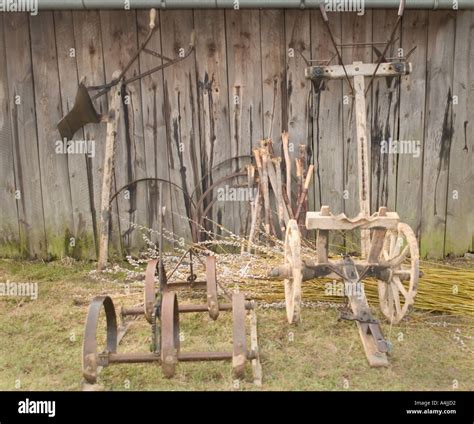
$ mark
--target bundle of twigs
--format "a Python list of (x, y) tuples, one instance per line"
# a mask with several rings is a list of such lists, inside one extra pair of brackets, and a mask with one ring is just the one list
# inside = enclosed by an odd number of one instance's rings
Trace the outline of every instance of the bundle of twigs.
[[(172, 269), (177, 260), (190, 247), (205, 254), (213, 254), (217, 255), (218, 281), (223, 289), (232, 290), (237, 287), (247, 293), (249, 297), (266, 304), (280, 303), (284, 301), (284, 282), (268, 277), (269, 271), (274, 267), (282, 264), (284, 259), (283, 241), (257, 228), (256, 234), (263, 242), (257, 243), (232, 233), (223, 226), (217, 223), (221, 233), (217, 235), (203, 228), (200, 229), (208, 233), (209, 240), (192, 244), (182, 243), (182, 239), (165, 229), (163, 234), (170, 246), (175, 245), (174, 252), (168, 251), (165, 255), (166, 267)], [(466, 261), (461, 267), (439, 262), (420, 261), (420, 265), (423, 276), (419, 279), (418, 292), (415, 301), (415, 309), (474, 318), (474, 263)], [(344, 296), (331, 296), (326, 293), (326, 284), (332, 281), (328, 279), (307, 280), (303, 284), (303, 299), (305, 303), (317, 302), (340, 303), (345, 301)], [(156, 257), (158, 250), (148, 235), (157, 231), (140, 226), (139, 230), (143, 231), (143, 235), (148, 247), (139, 261), (131, 261), (137, 265), (137, 271), (151, 257)], [(372, 307), (377, 308), (378, 303), (377, 280), (364, 279), (366, 295)], [(315, 247), (311, 240), (304, 239), (301, 248), (302, 259), (310, 259), (315, 257)], [(195, 272), (204, 276), (205, 271), (201, 262), (196, 258), (194, 265)], [(183, 279), (187, 277), (178, 270), (176, 275)], [(343, 246), (332, 246), (334, 251), (340, 251)], [(183, 263), (185, 274), (187, 264)], [(345, 249), (351, 249), (350, 245)]]
[[(254, 241), (259, 232), (260, 227), (262, 222), (265, 235), (269, 236), (280, 237), (284, 235), (286, 223), (290, 219), (296, 219), (299, 223), (303, 218), (307, 209), (307, 198), (308, 190), (314, 170), (314, 165), (307, 165), (306, 148), (305, 144), (299, 147), (299, 156), (295, 158), (296, 170), (296, 194), (292, 195), (293, 191), (292, 168), (292, 160), (290, 156), (290, 146), (288, 132), (282, 132), (282, 150), (285, 158), (274, 155), (273, 143), (271, 139), (260, 140), (260, 147), (254, 148), (253, 153), (256, 165), (248, 165), (247, 168), (249, 189), (255, 188), (256, 195), (250, 206), (251, 210), (251, 221), (247, 247), (247, 251), (250, 252)], [(273, 198), (275, 204), (278, 221), (278, 226), (275, 226), (273, 210), (271, 204)], [(282, 163), (287, 174), (284, 181), (282, 174)]]
[[(431, 262), (420, 261), (421, 270), (423, 274), (419, 281), (418, 292), (415, 302), (415, 308), (428, 311), (449, 313), (454, 315), (474, 317), (474, 269)], [(272, 267), (281, 265), (283, 257), (276, 255), (270, 255), (263, 253), (249, 256), (226, 254), (218, 255), (218, 262), (226, 276), (226, 280), (233, 284), (238, 283), (240, 289), (248, 293), (253, 298), (267, 303), (284, 302), (284, 285), (282, 281), (272, 279), (266, 276)], [(327, 285), (333, 282), (329, 279), (316, 279), (303, 282), (303, 299), (308, 302), (345, 302), (345, 297), (328, 295), (326, 289)], [(370, 304), (375, 308), (379, 304), (378, 295), (377, 280), (367, 279), (364, 282), (366, 294)]]
[[(228, 237), (216, 238), (192, 245), (196, 250), (206, 254), (216, 254), (217, 260), (219, 283), (223, 289), (232, 290), (237, 287), (251, 298), (266, 304), (280, 303), (284, 301), (284, 285), (282, 281), (268, 277), (269, 271), (283, 262), (283, 242), (261, 230), (259, 236), (264, 239), (267, 237), (271, 239), (271, 243), (252, 244), (253, 253), (236, 254), (235, 251), (247, 250), (249, 241), (229, 232), (223, 226), (221, 230), (228, 233)], [(474, 266), (466, 261), (465, 266), (455, 266), (439, 262), (420, 261), (420, 266), (423, 274), (419, 281), (418, 292), (415, 302), (415, 309), (436, 312), (441, 312), (461, 316), (474, 317)], [(318, 302), (341, 303), (345, 301), (345, 297), (329, 295), (326, 290), (326, 285), (333, 282), (329, 279), (316, 279), (303, 282), (303, 298), (305, 302)], [(378, 308), (378, 297), (377, 280), (367, 279), (364, 282), (366, 295), (373, 308)], [(301, 249), (304, 260), (314, 258), (315, 250), (310, 241), (306, 240)], [(182, 255), (183, 247), (176, 249), (176, 256), (170, 253), (166, 255), (170, 268), (175, 258)], [(201, 262), (196, 259), (194, 266), (195, 272), (204, 274), (204, 269)], [(184, 271), (188, 264), (184, 263)], [(171, 232), (167, 237), (173, 237)], [(184, 274), (179, 278), (185, 278)]]

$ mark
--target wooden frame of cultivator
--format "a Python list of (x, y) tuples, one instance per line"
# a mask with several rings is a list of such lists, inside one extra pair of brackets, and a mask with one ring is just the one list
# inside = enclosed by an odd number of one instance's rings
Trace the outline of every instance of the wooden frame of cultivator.
[[(83, 389), (88, 390), (98, 389), (97, 380), (101, 369), (106, 366), (119, 363), (138, 363), (153, 362), (161, 365), (164, 376), (168, 378), (174, 377), (178, 362), (199, 361), (232, 361), (234, 376), (239, 379), (244, 377), (247, 360), (251, 361), (254, 383), (260, 386), (262, 377), (257, 338), (257, 322), (254, 302), (246, 301), (243, 293), (234, 292), (229, 297), (230, 303), (219, 303), (218, 295), (215, 256), (207, 256), (205, 264), (206, 270), (206, 281), (198, 280), (193, 271), (193, 248), (182, 256), (174, 270), (167, 277), (161, 259), (149, 260), (145, 274), (144, 302), (141, 306), (121, 309), (121, 327), (117, 327), (117, 316), (112, 299), (108, 296), (98, 296), (93, 299), (87, 315), (83, 348), (83, 372), (84, 380)], [(233, 345), (232, 350), (207, 352), (181, 352), (179, 331), (180, 313), (208, 313), (211, 319), (217, 320), (220, 313), (225, 311), (232, 312)], [(143, 316), (150, 323), (152, 336), (152, 351), (139, 353), (118, 353), (117, 348), (134, 317)], [(179, 305), (176, 291), (182, 288), (206, 288), (206, 303), (189, 305)], [(97, 328), (102, 307), (104, 309), (107, 326), (107, 338), (105, 350), (99, 353), (97, 345)], [(186, 255), (190, 255), (189, 277), (184, 281), (168, 282)], [(250, 346), (248, 346), (246, 324), (247, 317), (250, 323)], [(154, 284), (158, 276), (159, 288)]]
[[(339, 65), (309, 66), (305, 71), (306, 77), (311, 80), (317, 92), (330, 80), (346, 79), (351, 91), (355, 105), (357, 144), (359, 200), (360, 212), (355, 218), (348, 218), (345, 214), (332, 215), (328, 206), (323, 206), (319, 212), (307, 212), (305, 225), (307, 230), (317, 230), (316, 261), (302, 261), (300, 230), (296, 220), (290, 220), (287, 226), (284, 248), (284, 264), (272, 270), (271, 276), (284, 278), (287, 318), (290, 324), (300, 320), (301, 292), (302, 281), (318, 278), (330, 278), (343, 281), (345, 294), (348, 299), (351, 311), (342, 314), (341, 319), (355, 320), (369, 364), (375, 367), (388, 365), (387, 354), (391, 345), (384, 338), (379, 322), (373, 316), (367, 301), (362, 282), (363, 278), (375, 278), (378, 283), (378, 290), (381, 311), (391, 324), (399, 323), (412, 306), (416, 295), (419, 276), (419, 251), (415, 234), (407, 224), (401, 223), (397, 212), (387, 212), (386, 207), (381, 207), (378, 212), (370, 215), (369, 163), (367, 136), (367, 122), (365, 97), (375, 77), (398, 77), (411, 73), (411, 66), (406, 57), (400, 57), (394, 62), (387, 61), (385, 55), (403, 15), (405, 1), (401, 0), (398, 12), (398, 18), (383, 52), (379, 56), (378, 62), (369, 64), (360, 62), (344, 65), (330, 28), (324, 6), (319, 8), (339, 60)], [(328, 258), (329, 231), (353, 231), (357, 229), (361, 232), (361, 259), (355, 260), (344, 254), (342, 260), (334, 261)], [(369, 85), (365, 88), (365, 77), (371, 77)]]
[[(349, 219), (343, 214), (335, 216), (331, 214), (328, 206), (323, 206), (320, 212), (308, 212), (306, 218), (306, 229), (317, 230), (317, 252), (315, 261), (303, 261), (301, 254), (301, 238), (299, 229), (295, 220), (290, 220), (287, 228), (284, 249), (284, 264), (272, 270), (272, 276), (284, 278), (286, 308), (288, 322), (294, 324), (300, 320), (301, 298), (301, 285), (303, 281), (319, 278), (328, 278), (343, 281), (345, 294), (349, 301), (351, 312), (346, 312), (341, 315), (342, 319), (352, 320), (356, 322), (362, 342), (369, 364), (375, 367), (388, 365), (386, 354), (390, 348), (389, 343), (384, 338), (379, 322), (374, 318), (367, 301), (362, 280), (366, 278), (373, 278), (377, 279), (381, 311), (391, 324), (397, 324), (412, 307), (416, 294), (419, 275), (419, 253), (416, 237), (409, 226), (400, 222), (397, 214), (382, 208), (370, 217), (360, 215), (353, 219)], [(328, 259), (328, 249), (329, 231), (334, 230), (352, 230), (357, 229), (372, 231), (369, 253), (367, 259), (354, 260), (345, 254), (341, 260), (335, 261)]]

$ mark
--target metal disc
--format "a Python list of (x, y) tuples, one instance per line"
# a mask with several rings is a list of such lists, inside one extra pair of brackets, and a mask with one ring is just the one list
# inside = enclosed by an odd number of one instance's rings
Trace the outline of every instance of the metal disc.
[(105, 311), (107, 330), (107, 339), (106, 352), (115, 353), (117, 349), (117, 322), (115, 309), (112, 299), (108, 296), (97, 296), (92, 301), (89, 308), (86, 320), (85, 331), (83, 345), (83, 353), (82, 360), (83, 376), (88, 383), (94, 384), (97, 380), (97, 369), (99, 362), (97, 347), (97, 326), (101, 309), (103, 305)]
[(161, 318), (161, 349), (162, 369), (165, 377), (170, 378), (174, 376), (180, 347), (179, 334), (179, 314), (178, 303), (176, 293), (172, 292), (165, 292), (162, 297)]

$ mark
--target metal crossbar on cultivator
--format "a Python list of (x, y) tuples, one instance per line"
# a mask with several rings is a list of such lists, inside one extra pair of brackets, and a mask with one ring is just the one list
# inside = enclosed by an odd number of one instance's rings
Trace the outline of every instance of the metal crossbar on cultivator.
[[(370, 215), (369, 161), (367, 139), (367, 122), (365, 97), (375, 77), (392, 78), (410, 74), (411, 64), (406, 61), (407, 57), (401, 57), (395, 62), (386, 61), (385, 55), (403, 15), (404, 0), (400, 4), (397, 21), (389, 40), (377, 63), (366, 64), (361, 62), (345, 65), (331, 32), (324, 6), (321, 6), (321, 13), (339, 59), (339, 65), (309, 66), (305, 72), (307, 78), (312, 80), (316, 93), (332, 79), (346, 79), (352, 93), (355, 107), (358, 159), (358, 177), (360, 214), (353, 218), (348, 218), (345, 214), (332, 215), (328, 206), (323, 206), (319, 212), (307, 212), (305, 225), (307, 230), (317, 230), (316, 261), (303, 261), (301, 254), (301, 237), (297, 221), (291, 219), (287, 225), (284, 249), (284, 264), (271, 270), (271, 276), (284, 279), (287, 317), (291, 324), (300, 320), (301, 282), (316, 278), (330, 278), (343, 281), (345, 294), (349, 302), (351, 311), (343, 311), (341, 318), (356, 321), (366, 355), (371, 366), (388, 366), (387, 354), (390, 345), (385, 339), (378, 321), (373, 317), (364, 292), (362, 279), (373, 278), (377, 280), (381, 311), (391, 324), (397, 324), (412, 307), (417, 290), (419, 275), (419, 251), (415, 234), (407, 224), (401, 223), (397, 213), (387, 211), (387, 207), (381, 207), (378, 212)], [(357, 229), (361, 232), (361, 259), (353, 259), (347, 254), (338, 261), (328, 260), (329, 231), (353, 231)], [(364, 77), (372, 77), (366, 89)]]
[[(117, 363), (133, 363), (154, 362), (160, 364), (165, 377), (170, 378), (174, 376), (177, 364), (184, 361), (218, 361), (227, 360), (232, 361), (234, 376), (239, 379), (245, 377), (246, 361), (251, 361), (254, 384), (261, 385), (262, 375), (259, 354), (257, 334), (257, 320), (254, 302), (246, 301), (244, 294), (240, 292), (227, 293), (223, 288), (223, 295), (227, 297), (228, 303), (219, 303), (216, 267), (216, 256), (207, 255), (204, 262), (192, 247), (181, 256), (173, 270), (167, 275), (163, 261), (163, 223), (164, 211), (162, 195), (162, 184), (160, 184), (159, 207), (160, 214), (159, 227), (159, 257), (148, 262), (145, 274), (144, 301), (141, 306), (121, 309), (122, 326), (118, 329), (114, 304), (109, 296), (98, 296), (91, 303), (86, 321), (83, 349), (83, 374), (85, 381), (84, 388), (93, 390), (96, 386), (98, 375), (102, 367)], [(229, 351), (195, 352), (182, 352), (180, 348), (180, 314), (189, 313), (208, 313), (211, 320), (217, 320), (221, 312), (232, 312), (233, 345)], [(117, 348), (133, 319), (142, 316), (150, 323), (151, 334), (151, 352), (143, 353), (118, 353)], [(206, 288), (206, 303), (178, 305), (177, 291), (183, 288), (193, 289)], [(99, 353), (97, 346), (97, 328), (102, 307), (104, 308), (107, 326), (107, 341), (105, 350)], [(188, 277), (183, 281), (171, 281), (171, 278), (187, 256), (189, 260)], [(199, 280), (195, 274), (193, 262), (194, 257), (205, 265), (205, 280)], [(247, 316), (250, 324), (249, 337), (247, 337), (246, 324)], [(159, 283), (157, 288), (155, 280)]]
[[(164, 376), (168, 378), (174, 377), (178, 362), (201, 361), (232, 361), (234, 376), (239, 379), (245, 377), (246, 362), (251, 360), (254, 384), (261, 385), (261, 373), (257, 337), (257, 322), (254, 303), (246, 300), (243, 293), (235, 292), (230, 295), (228, 303), (219, 303), (215, 256), (205, 257), (206, 276), (205, 280), (198, 280), (193, 272), (192, 262), (194, 250), (190, 249), (187, 253), (190, 259), (190, 275), (185, 281), (167, 282), (177, 267), (167, 277), (160, 259), (149, 260), (145, 274), (144, 305), (130, 308), (121, 308), (121, 327), (117, 326), (117, 315), (112, 299), (108, 296), (98, 296), (93, 299), (87, 316), (83, 348), (83, 374), (85, 381), (84, 388), (94, 390), (99, 373), (104, 366), (120, 363), (137, 363), (154, 362), (161, 365)], [(182, 352), (180, 348), (180, 315), (186, 313), (208, 313), (211, 320), (217, 320), (221, 312), (230, 312), (232, 316), (233, 346), (229, 351), (195, 352)], [(132, 353), (118, 353), (117, 348), (134, 318), (142, 315), (150, 324), (152, 344), (152, 352)], [(183, 288), (206, 288), (206, 303), (179, 305), (176, 291)], [(98, 352), (97, 344), (97, 328), (102, 307), (104, 309), (107, 326), (107, 339), (105, 351)], [(247, 335), (246, 324), (247, 319), (250, 325), (249, 335)], [(157, 275), (160, 286), (156, 289), (155, 280)], [(183, 256), (177, 266), (184, 260)]]

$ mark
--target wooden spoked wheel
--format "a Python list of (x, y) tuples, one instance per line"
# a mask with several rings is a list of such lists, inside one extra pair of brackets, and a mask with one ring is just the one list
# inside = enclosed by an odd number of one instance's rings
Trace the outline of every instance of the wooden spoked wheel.
[(412, 229), (406, 223), (399, 223), (396, 230), (387, 231), (384, 241), (384, 246), (381, 253), (380, 262), (389, 265), (388, 276), (387, 280), (378, 280), (378, 288), (381, 311), (391, 324), (398, 324), (406, 314), (412, 308), (417, 291), (419, 275), (419, 251), (416, 237)]
[(284, 257), (285, 265), (289, 271), (289, 277), (284, 280), (285, 288), (285, 295), (287, 318), (289, 323), (292, 324), (296, 323), (300, 320), (301, 298), (302, 269), (301, 250), (301, 238), (298, 226), (297, 221), (292, 219), (288, 223), (285, 240), (284, 251)]

